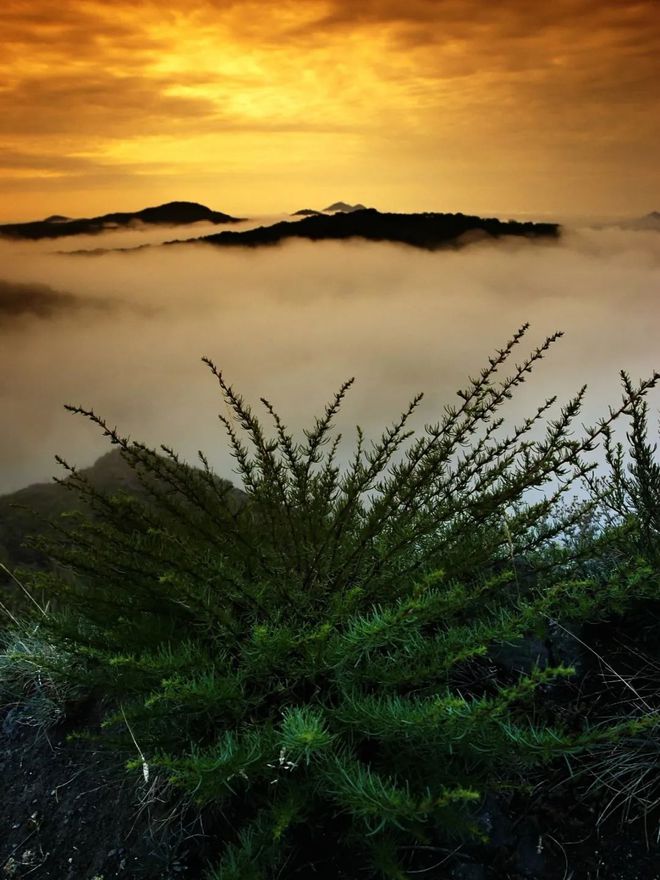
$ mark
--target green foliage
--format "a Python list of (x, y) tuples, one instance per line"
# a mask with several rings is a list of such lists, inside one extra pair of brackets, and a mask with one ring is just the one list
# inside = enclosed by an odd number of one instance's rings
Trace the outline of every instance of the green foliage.
[(609, 524), (618, 523), (622, 528), (622, 534), (627, 550), (634, 542), (637, 552), (653, 559), (656, 563), (660, 562), (660, 462), (657, 458), (657, 444), (651, 440), (648, 422), (648, 406), (646, 400), (631, 395), (633, 388), (631, 381), (627, 374), (622, 374), (625, 392), (631, 399), (628, 411), (630, 418), (630, 428), (627, 434), (627, 445), (615, 441), (611, 427), (606, 428), (604, 443), (609, 470), (607, 477), (592, 481), (593, 494), (602, 498), (602, 513)]
[(262, 401), (273, 423), (270, 433), (209, 360), (226, 408), (221, 417), (245, 492), (238, 492), (216, 476), (200, 452), (201, 468), (192, 468), (166, 447), (156, 451), (124, 437), (91, 411), (72, 406), (101, 428), (139, 477), (148, 500), (105, 494), (71, 466), (63, 486), (81, 495), (93, 515), (70, 520), (46, 546), (58, 567), (32, 577), (31, 589), (50, 597), (52, 611), (38, 621), (42, 638), (74, 659), (77, 679), (108, 702), (105, 736), (136, 756), (131, 767), (159, 773), (211, 810), (227, 842), (213, 878), (270, 878), (284, 871), (325, 871), (325, 876), (404, 876), (421, 865), (418, 847), (458, 834), (481, 834), (477, 809), (483, 793), (524, 784), (535, 767), (629, 737), (633, 721), (563, 726), (544, 710), (541, 696), (573, 671), (562, 666), (536, 666), (521, 674), (494, 669), (488, 658), (496, 642), (514, 644), (570, 613), (571, 621), (597, 620), (626, 605), (634, 578), (638, 594), (658, 587), (645, 558), (590, 574), (564, 540), (594, 511), (602, 495), (569, 508), (561, 503), (573, 486), (593, 473), (589, 456), (622, 414), (637, 416), (656, 375), (634, 387), (626, 380), (623, 404), (576, 440), (572, 430), (581, 410), (584, 388), (551, 418), (552, 397), (511, 430), (503, 431), (502, 407), (559, 337), (557, 333), (499, 378), (527, 329), (523, 327), (458, 394), (461, 405), (446, 407), (439, 421), (415, 435), (409, 425), (421, 396), (370, 447), (359, 429), (356, 449), (347, 467), (340, 466), (340, 439), (332, 436), (332, 423), (352, 382), (346, 383), (300, 441), (292, 437), (269, 402)]

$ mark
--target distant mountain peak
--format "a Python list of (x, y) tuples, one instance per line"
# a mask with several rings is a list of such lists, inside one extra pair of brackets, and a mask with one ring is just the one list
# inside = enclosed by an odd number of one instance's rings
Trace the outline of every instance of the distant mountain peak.
[(396, 242), (430, 250), (442, 247), (459, 247), (477, 240), (513, 236), (535, 239), (559, 237), (560, 229), (558, 224), (509, 221), (459, 214), (424, 213), (418, 214), (381, 213), (374, 208), (361, 210), (345, 211), (308, 216), (238, 232), (229, 230), (206, 236), (199, 240), (221, 246), (254, 246), (273, 245), (291, 239), (307, 239), (311, 241), (359, 239), (378, 242)]
[[(46, 561), (41, 551), (25, 545), (25, 538), (29, 535), (49, 533), (50, 523), (64, 512), (77, 511), (90, 512), (89, 505), (83, 496), (70, 491), (71, 477), (67, 476), (62, 483), (50, 482), (33, 483), (14, 492), (0, 496), (0, 560), (12, 568), (17, 565), (44, 565)], [(105, 453), (90, 466), (79, 469), (79, 474), (99, 492), (112, 496), (122, 492), (148, 503), (151, 496), (140, 474), (123, 455), (120, 449), (115, 448)], [(245, 494), (219, 477), (214, 477), (219, 486), (228, 487), (231, 497), (236, 504), (244, 504)], [(0, 571), (0, 585), (6, 580)]]
[(622, 228), (639, 231), (660, 231), (660, 211), (654, 210), (643, 216), (627, 220), (614, 224)]
[(360, 203), (352, 205), (342, 201), (338, 201), (323, 209), (323, 213), (350, 213), (361, 210), (366, 210), (366, 206)]
[[(218, 222), (237, 219), (221, 213), (214, 211), (206, 206), (196, 202), (184, 201), (172, 201), (157, 206), (145, 208), (131, 215), (143, 222), (162, 223), (188, 223), (206, 220), (216, 223), (216, 218), (226, 218)], [(123, 218), (124, 214), (109, 214), (105, 218)]]
[(36, 240), (69, 236), (95, 234), (111, 229), (133, 226), (137, 224), (170, 226), (185, 225), (201, 222), (208, 222), (216, 225), (238, 222), (239, 218), (220, 212), (215, 211), (199, 203), (187, 201), (172, 201), (156, 206), (150, 207), (134, 212), (117, 212), (89, 218), (70, 218), (59, 215), (52, 215), (44, 220), (22, 223), (0, 225), (0, 235), (11, 238)]

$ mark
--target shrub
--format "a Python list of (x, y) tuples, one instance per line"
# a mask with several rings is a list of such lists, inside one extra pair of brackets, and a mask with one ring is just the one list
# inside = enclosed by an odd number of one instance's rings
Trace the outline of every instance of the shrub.
[[(353, 458), (345, 468), (338, 463), (340, 439), (331, 437), (334, 419), (353, 381), (346, 382), (301, 441), (291, 435), (268, 400), (262, 401), (273, 425), (271, 433), (208, 359), (229, 413), (221, 416), (244, 492), (238, 492), (216, 476), (200, 452), (201, 468), (191, 467), (168, 448), (153, 449), (124, 437), (91, 410), (69, 407), (94, 421), (136, 470), (152, 501), (122, 495), (111, 497), (95, 489), (71, 466), (63, 485), (83, 495), (95, 514), (62, 527), (48, 548), (59, 569), (35, 577), (32, 584), (52, 597), (54, 611), (40, 620), (40, 631), (75, 660), (77, 682), (103, 697), (108, 707), (105, 729), (108, 742), (137, 754), (131, 766), (163, 774), (199, 804), (210, 805), (225, 846), (212, 878), (264, 878), (315, 869), (320, 876), (406, 876), (406, 870), (425, 868), (430, 850), (449, 835), (481, 834), (478, 806), (484, 793), (524, 786), (534, 767), (639, 733), (658, 722), (654, 712), (601, 724), (556, 725), (538, 697), (572, 670), (540, 663), (519, 674), (493, 667), (487, 656), (496, 642), (514, 643), (570, 612), (571, 620), (598, 619), (626, 602), (633, 572), (621, 568), (596, 576), (578, 576), (561, 541), (596, 505), (594, 498), (568, 508), (561, 503), (573, 486), (593, 472), (589, 456), (621, 415), (637, 412), (656, 375), (634, 387), (627, 381), (622, 404), (578, 439), (573, 434), (585, 388), (550, 418), (554, 397), (506, 433), (500, 410), (561, 334), (555, 334), (499, 378), (525, 334), (525, 325), (458, 394), (461, 404), (446, 407), (439, 421), (415, 435), (409, 426), (421, 396), (370, 446), (359, 429)], [(651, 589), (653, 579), (639, 577), (635, 589)]]
[(620, 442), (615, 442), (611, 426), (606, 427), (604, 435), (604, 447), (609, 468), (607, 476), (591, 481), (592, 496), (601, 498), (601, 515), (608, 525), (621, 526), (628, 551), (633, 548), (639, 553), (652, 557), (656, 563), (660, 562), (660, 463), (657, 458), (657, 444), (651, 440), (648, 422), (648, 405), (644, 399), (634, 396), (632, 382), (626, 373), (622, 374), (625, 392), (632, 399), (628, 412), (630, 420), (626, 446)]

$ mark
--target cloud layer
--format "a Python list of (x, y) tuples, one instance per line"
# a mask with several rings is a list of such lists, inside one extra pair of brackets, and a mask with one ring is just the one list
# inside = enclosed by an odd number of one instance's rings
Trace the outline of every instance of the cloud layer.
[(305, 0), (191, 0), (100, 3), (96, 0), (7, 0), (0, 11), (4, 50), (0, 64), (0, 220), (30, 219), (48, 213), (82, 214), (106, 211), (111, 190), (119, 210), (174, 198), (192, 198), (241, 216), (256, 210), (293, 210), (307, 202), (324, 204), (342, 197), (388, 208), (512, 212), (640, 213), (652, 209), (660, 196), (657, 145), (660, 139), (660, 18), (655, 0), (563, 0), (544, 6), (520, 0), (489, 4), (477, 0)]
[(61, 313), (91, 308), (103, 308), (105, 304), (56, 290), (45, 284), (7, 282), (0, 278), (0, 334), (10, 329), (13, 322), (25, 318), (36, 317), (44, 319), (54, 317)]
[[(569, 231), (560, 243), (503, 242), (474, 244), (460, 251), (423, 252), (387, 244), (298, 242), (275, 248), (223, 250), (206, 245), (185, 245), (84, 257), (52, 253), (52, 244), (0, 244), (0, 275), (10, 293), (45, 297), (53, 307), (45, 319), (38, 307), (19, 318), (11, 311), (0, 316), (0, 375), (12, 378), (0, 384), (0, 408), (7, 415), (0, 438), (0, 493), (54, 473), (54, 452), (84, 466), (107, 449), (94, 428), (64, 412), (64, 402), (90, 406), (136, 439), (172, 445), (193, 460), (199, 447), (206, 451), (221, 475), (231, 475), (232, 465), (215, 415), (223, 410), (212, 379), (199, 362), (202, 355), (209, 355), (250, 402), (266, 395), (296, 431), (309, 424), (343, 379), (358, 377), (339, 424), (349, 439), (358, 423), (373, 437), (420, 390), (427, 394), (419, 419), (433, 422), (456, 390), (524, 321), (532, 321), (532, 344), (556, 329), (566, 330), (566, 337), (512, 403), (510, 417), (519, 417), (547, 395), (557, 392), (565, 399), (585, 381), (591, 386), (584, 420), (591, 423), (619, 398), (617, 371), (622, 367), (639, 377), (660, 366), (657, 352), (660, 276), (660, 233), (612, 229)], [(78, 308), (80, 302), (122, 305), (116, 308)], [(76, 301), (56, 299), (63, 290)], [(101, 236), (110, 244), (120, 232)]]

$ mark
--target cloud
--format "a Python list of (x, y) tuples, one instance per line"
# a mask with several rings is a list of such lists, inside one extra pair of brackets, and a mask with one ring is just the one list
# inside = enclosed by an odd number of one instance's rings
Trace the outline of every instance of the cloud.
[(50, 318), (62, 313), (68, 313), (84, 309), (105, 309), (108, 304), (98, 301), (88, 301), (81, 297), (56, 290), (45, 284), (35, 283), (16, 283), (0, 279), (0, 330), (7, 331), (11, 321), (28, 316), (39, 318)]
[(126, 132), (138, 129), (142, 135), (160, 131), (165, 120), (169, 131), (176, 129), (186, 131), (194, 119), (197, 129), (204, 118), (215, 116), (215, 104), (207, 99), (170, 95), (166, 91), (175, 84), (169, 79), (99, 73), (95, 76), (88, 74), (83, 78), (73, 73), (61, 73), (43, 77), (25, 77), (11, 89), (4, 89), (0, 97), (0, 135), (20, 136), (29, 134), (32, 140), (37, 136), (60, 135), (71, 131), (73, 125), (79, 135), (91, 135), (93, 139), (125, 136)]
[(494, 38), (526, 39), (535, 34), (553, 34), (558, 30), (589, 36), (595, 30), (609, 30), (627, 35), (659, 31), (655, 3), (651, 0), (599, 0), (587, 3), (582, 0), (563, 0), (540, 7), (521, 0), (504, 0), (496, 5), (482, 3), (481, 0), (445, 0), (440, 4), (433, 0), (364, 0), (358, 5), (349, 0), (331, 0), (327, 3), (316, 7), (322, 11), (318, 18), (309, 25), (309, 30), (323, 31), (333, 28), (351, 28), (360, 23), (407, 26), (421, 24), (438, 39), (450, 40), (471, 35), (477, 40), (487, 41)]
[(640, 377), (657, 367), (658, 289), (660, 285), (660, 234), (612, 229), (568, 231), (559, 243), (500, 242), (475, 244), (456, 252), (426, 253), (386, 244), (294, 242), (281, 247), (229, 251), (206, 245), (189, 245), (86, 257), (52, 254), (46, 244), (0, 243), (0, 274), (11, 284), (32, 291), (66, 292), (80, 302), (109, 303), (105, 309), (74, 306), (52, 311), (46, 320), (34, 314), (1, 316), (0, 372), (13, 380), (0, 386), (0, 408), (12, 414), (0, 436), (0, 492), (50, 476), (56, 451), (82, 467), (107, 449), (95, 430), (63, 412), (63, 402), (91, 406), (136, 439), (173, 445), (192, 461), (201, 447), (208, 454), (219, 473), (231, 477), (233, 467), (215, 415), (223, 409), (214, 385), (198, 360), (205, 354), (213, 358), (251, 403), (267, 396), (296, 431), (308, 425), (343, 379), (355, 374), (358, 380), (337, 426), (350, 441), (357, 423), (373, 438), (418, 390), (427, 393), (419, 422), (433, 422), (467, 377), (526, 320), (532, 321), (531, 344), (558, 328), (568, 335), (512, 402), (508, 417), (516, 420), (552, 392), (565, 401), (584, 381), (591, 386), (583, 421), (591, 423), (619, 398), (618, 371), (621, 367)]
[(69, 173), (80, 173), (97, 167), (96, 163), (89, 159), (77, 156), (59, 156), (48, 153), (35, 153), (16, 150), (5, 150), (0, 155), (0, 169), (7, 170), (29, 171), (34, 172), (43, 171)]
[[(660, 21), (655, 0), (562, 0), (545, 6), (518, 0), (489, 4), (476, 0), (305, 0), (191, 0), (100, 3), (96, 0), (7, 0), (0, 9), (3, 49), (0, 67), (0, 153), (33, 157), (33, 163), (3, 168), (6, 218), (15, 219), (15, 191), (42, 192), (43, 212), (85, 213), (84, 190), (113, 190), (124, 199), (172, 199), (174, 187), (186, 187), (179, 196), (204, 200), (209, 190), (233, 213), (283, 209), (284, 202), (331, 201), (341, 197), (399, 208), (475, 210), (523, 204), (526, 211), (565, 209), (571, 196), (593, 212), (641, 211), (660, 183), (656, 154), (660, 131), (658, 108), (660, 73)], [(54, 204), (71, 183), (68, 204)], [(112, 210), (98, 201), (93, 209)], [(330, 191), (341, 183), (344, 193)]]
[[(7, 344), (7, 335), (16, 331), (24, 332), (29, 330), (31, 320), (52, 320), (57, 318), (92, 320), (97, 319), (101, 315), (126, 311), (145, 316), (152, 316), (155, 310), (154, 306), (145, 307), (125, 301), (119, 296), (93, 296), (68, 292), (54, 288), (47, 284), (38, 282), (21, 282), (0, 279), (0, 334), (3, 334), (3, 344)], [(80, 236), (80, 242), (87, 245), (88, 239)]]

